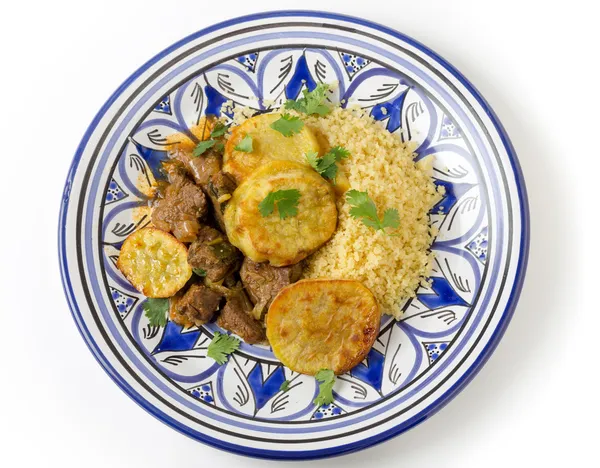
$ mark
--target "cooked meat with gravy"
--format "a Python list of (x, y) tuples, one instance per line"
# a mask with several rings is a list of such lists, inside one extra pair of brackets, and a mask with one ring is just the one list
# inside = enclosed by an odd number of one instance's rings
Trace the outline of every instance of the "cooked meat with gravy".
[(219, 172), (221, 169), (222, 156), (216, 151), (209, 149), (203, 154), (197, 157), (193, 156), (193, 154), (187, 151), (177, 150), (172, 153), (172, 156), (183, 163), (194, 179), (195, 182), (203, 187), (208, 184), (211, 176)]
[(223, 218), (223, 212), (227, 202), (236, 188), (235, 180), (227, 173), (221, 171), (210, 176), (210, 181), (205, 189), (208, 196), (212, 203), (214, 216), (221, 230), (225, 231), (225, 224)]
[(208, 210), (206, 197), (202, 190), (182, 172), (180, 168), (173, 164), (165, 165), (168, 173), (170, 183), (164, 192), (164, 197), (156, 203), (152, 211), (152, 222), (155, 227), (164, 231), (172, 233), (180, 242), (191, 242), (195, 239), (200, 227), (199, 219), (205, 216)]
[(208, 288), (202, 284), (192, 284), (189, 288), (180, 298), (172, 298), (173, 303), (170, 309), (170, 318), (175, 322), (183, 326), (189, 326), (194, 325), (199, 326), (211, 320), (217, 310), (221, 300), (222, 295)]
[(302, 263), (297, 264), (285, 267), (273, 267), (266, 262), (260, 263), (254, 262), (249, 257), (245, 257), (240, 270), (241, 279), (250, 298), (254, 304), (261, 304), (263, 310), (269, 306), (274, 298), (281, 289), (290, 284), (295, 282), (300, 278), (302, 271)]
[(229, 273), (237, 267), (241, 258), (240, 252), (232, 245), (228, 241), (226, 235), (213, 228), (208, 226), (204, 226), (199, 230), (197, 238), (190, 246), (188, 252), (188, 262), (191, 267), (195, 269), (200, 269), (206, 271), (206, 278), (214, 282), (221, 280)]
[(261, 323), (250, 316), (252, 305), (250, 301), (244, 292), (240, 290), (240, 293), (228, 299), (219, 316), (217, 321), (217, 325), (241, 337), (246, 343), (253, 344), (265, 342), (266, 338), (265, 331)]

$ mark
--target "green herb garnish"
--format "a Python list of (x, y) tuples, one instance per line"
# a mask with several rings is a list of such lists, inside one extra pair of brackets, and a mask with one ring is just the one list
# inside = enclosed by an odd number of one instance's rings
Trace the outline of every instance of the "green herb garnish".
[(221, 122), (220, 121), (215, 124), (215, 125), (213, 129), (210, 134), (210, 137), (214, 139), (224, 135), (227, 131), (228, 127)]
[(378, 217), (376, 205), (366, 192), (362, 192), (355, 190), (349, 190), (346, 195), (346, 202), (353, 207), (350, 210), (350, 215), (357, 219), (361, 219), (364, 225), (371, 227), (377, 230), (383, 230), (388, 227), (392, 228), (396, 228), (400, 225), (399, 212), (395, 209), (386, 209), (381, 219)]
[(268, 216), (274, 212), (276, 205), (279, 213), (280, 219), (284, 219), (292, 216), (296, 216), (298, 212), (298, 204), (300, 196), (300, 192), (296, 189), (290, 189), (288, 190), (279, 190), (268, 194), (258, 206), (260, 212), (263, 217)]
[(219, 141), (217, 141), (214, 146), (214, 148), (217, 152), (222, 153), (224, 152), (225, 146), (223, 142)]
[(315, 376), (315, 378), (319, 384), (319, 393), (312, 403), (320, 407), (324, 405), (329, 405), (334, 401), (333, 394), (333, 387), (335, 383), (335, 375), (333, 371), (328, 369), (321, 369)]
[(325, 178), (331, 180), (335, 183), (336, 175), (337, 177), (338, 168), (336, 163), (349, 156), (349, 151), (340, 146), (332, 147), (330, 151), (320, 158), (316, 152), (310, 152), (305, 155), (310, 165), (320, 174)]
[(194, 157), (198, 157), (200, 156), (206, 151), (212, 147), (216, 144), (215, 140), (210, 139), (208, 140), (204, 140), (199, 142), (193, 151), (193, 155)]
[(253, 141), (251, 136), (250, 135), (246, 135), (235, 147), (234, 149), (238, 151), (249, 153), (253, 152)]
[(204, 277), (208, 274), (207, 273), (204, 269), (198, 268), (193, 268), (192, 270), (194, 274), (195, 274), (200, 277)]
[(303, 98), (296, 100), (287, 100), (284, 106), (285, 109), (293, 110), (310, 115), (315, 114), (323, 116), (329, 113), (331, 109), (326, 105), (324, 103), (326, 99), (326, 93), (329, 88), (328, 84), (319, 83), (313, 91), (308, 91), (308, 89), (303, 89)]
[(214, 336), (208, 347), (207, 356), (215, 360), (219, 364), (221, 365), (228, 361), (228, 356), (240, 347), (240, 340), (232, 336), (223, 334), (219, 332), (215, 332)]
[(164, 327), (167, 323), (167, 315), (169, 308), (169, 299), (155, 298), (148, 298), (143, 304), (143, 309), (148, 320), (150, 325), (153, 326)]
[(296, 116), (292, 116), (286, 113), (281, 115), (281, 117), (270, 125), (271, 128), (279, 132), (286, 137), (289, 137), (296, 133), (300, 132), (304, 125), (304, 122), (300, 118)]
[(279, 390), (284, 393), (288, 391), (290, 387), (290, 381), (286, 380), (285, 380), (281, 385)]

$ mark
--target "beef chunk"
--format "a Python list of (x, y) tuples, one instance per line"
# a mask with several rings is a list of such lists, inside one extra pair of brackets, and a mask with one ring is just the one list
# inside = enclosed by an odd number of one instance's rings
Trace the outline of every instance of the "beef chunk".
[(242, 290), (238, 295), (228, 298), (226, 303), (218, 318), (217, 323), (219, 326), (241, 337), (247, 343), (252, 344), (265, 342), (266, 338), (265, 332), (261, 323), (249, 315), (252, 309), (252, 305), (245, 293)]
[(170, 184), (164, 191), (164, 197), (156, 203), (152, 212), (152, 222), (157, 228), (172, 233), (179, 240), (183, 242), (193, 242), (200, 228), (199, 219), (205, 216), (208, 210), (206, 197), (201, 189), (197, 186), (174, 165), (167, 165)]
[(195, 158), (192, 153), (180, 150), (177, 150), (171, 154), (174, 158), (182, 162), (196, 183), (202, 186), (206, 186), (209, 182), (211, 176), (217, 173), (221, 170), (222, 156), (216, 151), (209, 149), (203, 154)]
[(227, 240), (226, 236), (217, 230), (208, 226), (203, 226), (198, 233), (198, 237), (190, 246), (188, 252), (188, 262), (192, 268), (205, 270), (207, 279), (214, 282), (219, 281), (224, 278), (227, 274), (236, 269), (241, 258), (240, 252), (232, 245)]
[(222, 295), (208, 288), (202, 284), (192, 284), (189, 288), (180, 298), (172, 298), (173, 303), (170, 309), (170, 318), (176, 323), (183, 326), (189, 326), (194, 325), (199, 326), (211, 320), (219, 305)]
[(302, 273), (302, 264), (296, 264), (291, 266), (281, 267), (276, 267), (272, 266), (267, 263), (257, 263), (245, 257), (240, 271), (240, 275), (245, 288), (254, 304), (260, 304), (264, 310), (266, 309), (280, 290), (286, 286), (297, 281)]
[(223, 216), (223, 212), (227, 202), (230, 198), (236, 188), (235, 180), (228, 174), (223, 172), (218, 172), (210, 177), (210, 180), (206, 188), (206, 193), (211, 201), (212, 203), (214, 216), (220, 228), (225, 232), (225, 226)]

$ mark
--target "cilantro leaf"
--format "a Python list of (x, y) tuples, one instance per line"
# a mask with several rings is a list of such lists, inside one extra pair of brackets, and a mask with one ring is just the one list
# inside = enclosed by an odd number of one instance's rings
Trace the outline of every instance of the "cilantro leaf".
[(204, 269), (198, 268), (193, 268), (192, 270), (194, 274), (198, 275), (196, 276), (204, 277), (208, 274), (207, 273)]
[(399, 227), (400, 221), (399, 212), (395, 209), (390, 209), (385, 210), (383, 215), (382, 224), (383, 228), (388, 227), (395, 228)]
[(289, 380), (285, 380), (281, 385), (279, 390), (284, 393), (288, 391), (290, 387), (290, 382)]
[(324, 104), (326, 97), (326, 93), (330, 87), (327, 84), (319, 83), (313, 91), (308, 91), (308, 89), (303, 89), (303, 98), (296, 100), (287, 100), (283, 108), (293, 110), (310, 115), (315, 114), (323, 116), (329, 113), (331, 109), (326, 105)]
[(314, 152), (310, 151), (308, 152), (307, 152), (305, 156), (306, 156), (307, 160), (312, 168), (318, 171), (319, 163), (320, 159), (317, 152)]
[(215, 124), (215, 125), (213, 129), (210, 134), (210, 137), (214, 139), (224, 135), (227, 131), (228, 127), (221, 122), (220, 121)]
[(214, 144), (214, 149), (220, 153), (223, 153), (225, 148), (225, 147), (224, 143), (220, 141), (216, 141), (215, 146)]
[(310, 152), (305, 155), (310, 165), (325, 178), (332, 180), (335, 184), (335, 179), (338, 172), (338, 168), (336, 163), (343, 159), (347, 158), (350, 154), (348, 150), (340, 146), (336, 146), (320, 158), (318, 156), (316, 152)]
[(216, 141), (211, 139), (207, 140), (204, 140), (199, 142), (193, 151), (193, 155), (194, 157), (198, 157), (204, 153), (207, 150), (215, 145)]
[(228, 356), (240, 347), (240, 340), (232, 336), (215, 332), (214, 336), (208, 347), (207, 356), (215, 360), (219, 364), (221, 365), (228, 361)]
[(286, 113), (281, 115), (281, 117), (270, 125), (271, 128), (279, 132), (286, 137), (289, 137), (296, 133), (300, 132), (304, 125), (304, 122), (300, 118)]
[(357, 190), (351, 189), (346, 194), (346, 202), (352, 206), (358, 206), (366, 203), (369, 199), (367, 192), (361, 192)]
[(253, 141), (251, 136), (247, 134), (244, 137), (235, 147), (234, 149), (238, 151), (249, 153), (253, 152)]
[(147, 318), (148, 318), (151, 326), (155, 326), (164, 327), (167, 322), (167, 314), (169, 307), (169, 299), (155, 298), (148, 298), (143, 304), (143, 309)]
[(268, 216), (273, 213), (276, 207), (278, 208), (280, 220), (292, 216), (296, 216), (298, 212), (297, 208), (300, 196), (300, 192), (296, 189), (290, 189), (288, 190), (279, 190), (274, 192), (270, 192), (258, 205), (259, 211), (263, 217)]
[(399, 213), (396, 209), (390, 208), (385, 210), (382, 218), (380, 219), (377, 214), (377, 208), (373, 200), (369, 197), (367, 192), (362, 192), (355, 190), (349, 190), (346, 195), (346, 201), (351, 207), (349, 212), (351, 216), (357, 219), (361, 219), (362, 223), (367, 226), (379, 230), (383, 230), (386, 228), (397, 228), (400, 223)]
[(342, 159), (345, 159), (349, 157), (350, 153), (346, 148), (340, 146), (336, 146), (331, 148), (328, 154), (333, 154), (337, 163), (339, 161)]
[(315, 379), (319, 382), (319, 393), (313, 402), (316, 405), (320, 407), (332, 403), (334, 399), (332, 391), (335, 383), (335, 375), (333, 371), (328, 369), (322, 369), (315, 375)]

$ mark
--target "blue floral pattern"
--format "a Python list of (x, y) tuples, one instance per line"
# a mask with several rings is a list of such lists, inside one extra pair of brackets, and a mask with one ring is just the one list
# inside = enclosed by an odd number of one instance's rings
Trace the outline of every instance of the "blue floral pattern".
[[(388, 396), (423, 376), (432, 365), (452, 351), (452, 344), (470, 311), (479, 288), (487, 253), (487, 218), (474, 156), (463, 139), (460, 129), (410, 78), (356, 55), (322, 49), (300, 49), (288, 48), (249, 53), (217, 65), (192, 78), (162, 98), (132, 134), (123, 150), (105, 197), (106, 207), (102, 227), (106, 274), (115, 309), (133, 339), (154, 365), (176, 385), (200, 402), (230, 412), (257, 419), (316, 422), (345, 415)], [(339, 377), (334, 388), (335, 402), (327, 407), (315, 408), (312, 402), (318, 390), (314, 379), (291, 371), (280, 364), (268, 347), (244, 345), (221, 367), (207, 356), (207, 346), (218, 327), (214, 324), (185, 329), (171, 322), (164, 328), (151, 327), (141, 309), (145, 298), (127, 284), (113, 264), (124, 239), (132, 232), (148, 224), (147, 197), (139, 184), (150, 186), (160, 177), (159, 164), (166, 156), (167, 137), (179, 131), (196, 140), (189, 130), (205, 114), (223, 115), (231, 120), (234, 107), (243, 106), (262, 111), (278, 108), (287, 99), (295, 99), (304, 88), (313, 89), (318, 82), (339, 83), (332, 98), (346, 106), (359, 104), (387, 129), (415, 145), (416, 161), (434, 154), (435, 183), (445, 188), (444, 198), (431, 211), (431, 222), (440, 232), (432, 248), (436, 255), (430, 283), (417, 291), (417, 296), (405, 304), (403, 317), (398, 322), (384, 316), (379, 337), (366, 359), (347, 374)], [(287, 379), (290, 383), (288, 392), (282, 392), (279, 387)]]

